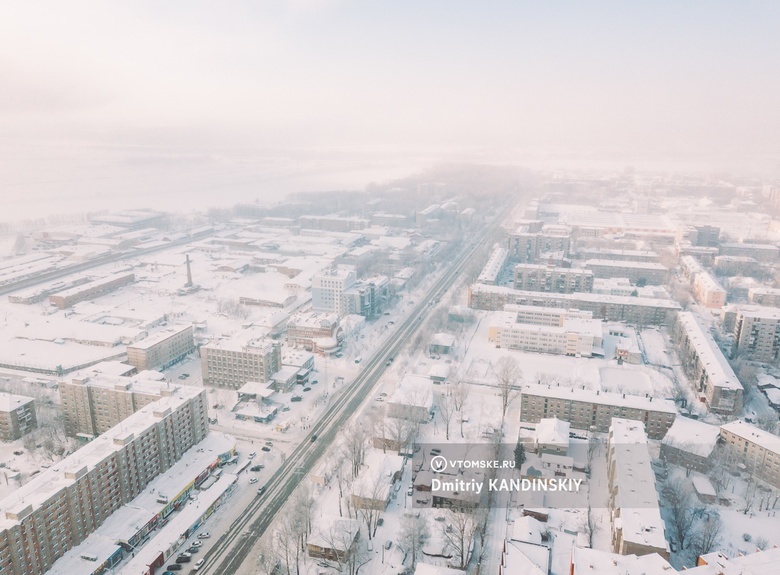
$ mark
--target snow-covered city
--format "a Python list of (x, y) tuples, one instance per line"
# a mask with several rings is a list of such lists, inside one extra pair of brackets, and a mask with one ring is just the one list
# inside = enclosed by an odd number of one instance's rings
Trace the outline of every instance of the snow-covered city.
[(780, 575), (780, 117), (777, 113), (780, 3), (586, 2), (379, 2), (375, 0), (283, 0), (279, 2), (115, 2), (34, 0), (0, 7), (0, 575)]

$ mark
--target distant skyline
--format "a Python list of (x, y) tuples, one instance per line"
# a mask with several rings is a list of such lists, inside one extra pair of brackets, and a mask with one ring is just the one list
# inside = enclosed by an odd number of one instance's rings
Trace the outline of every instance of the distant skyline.
[(51, 2), (5, 3), (0, 10), (0, 191), (6, 204), (4, 218), (27, 217), (53, 198), (76, 211), (100, 205), (104, 196), (173, 194), (197, 184), (226, 196), (272, 198), (283, 189), (269, 184), (283, 176), (290, 188), (361, 187), (358, 175), (396, 177), (440, 160), (512, 162), (533, 168), (621, 165), (742, 171), (780, 176), (780, 44), (777, 40), (778, 3), (676, 2), (517, 2), (300, 0), (219, 4), (200, 2)]

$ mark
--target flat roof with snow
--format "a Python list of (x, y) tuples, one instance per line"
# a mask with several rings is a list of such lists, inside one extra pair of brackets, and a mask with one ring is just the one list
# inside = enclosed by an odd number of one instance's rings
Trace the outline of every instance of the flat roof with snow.
[(710, 333), (704, 329), (691, 312), (679, 312), (678, 321), (685, 331), (698, 356), (699, 360), (706, 371), (709, 382), (715, 387), (719, 387), (736, 390), (743, 390), (742, 386), (733, 370)]

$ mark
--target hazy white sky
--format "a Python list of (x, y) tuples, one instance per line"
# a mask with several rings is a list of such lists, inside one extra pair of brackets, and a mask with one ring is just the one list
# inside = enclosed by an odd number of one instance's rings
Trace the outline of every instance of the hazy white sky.
[(305, 149), (353, 152), (377, 162), (387, 153), (458, 153), (459, 157), (527, 159), (576, 157), (622, 161), (708, 161), (714, 165), (762, 162), (772, 166), (780, 155), (780, 43), (778, 35), (779, 2), (579, 2), (343, 0), (220, 2), (31, 2), (0, 3), (0, 153), (0, 186), (19, 191), (40, 182), (77, 181), (91, 169), (110, 181), (112, 166), (163, 163), (197, 163), (202, 158), (255, 162), (258, 150)]

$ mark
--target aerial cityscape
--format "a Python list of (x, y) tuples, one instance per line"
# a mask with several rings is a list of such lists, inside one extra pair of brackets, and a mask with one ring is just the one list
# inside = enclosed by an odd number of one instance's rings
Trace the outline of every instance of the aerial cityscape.
[(757, 3), (738, 13), (722, 4), (655, 7), (563, 4), (571, 10), (497, 2), (492, 10), (465, 2), (405, 4), (324, 0), (293, 0), (277, 3), (237, 3), (230, 11), (197, 3), (33, 3), (0, 9), (0, 227), (0, 575), (769, 575), (780, 572), (780, 242), (780, 118), (777, 114), (777, 5)]

